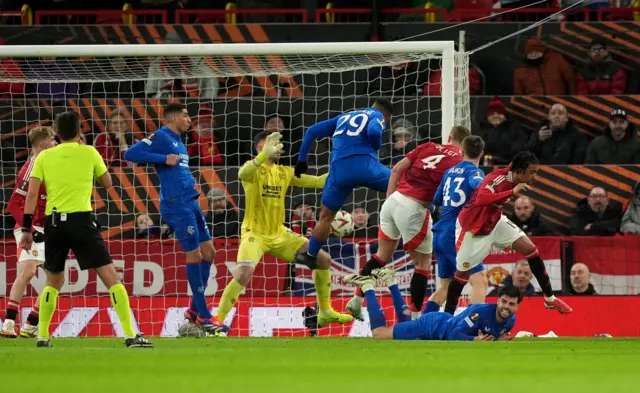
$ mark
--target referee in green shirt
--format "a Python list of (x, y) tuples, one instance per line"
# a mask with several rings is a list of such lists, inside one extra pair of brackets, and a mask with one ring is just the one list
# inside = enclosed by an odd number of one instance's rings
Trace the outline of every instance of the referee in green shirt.
[(29, 186), (25, 204), (20, 245), (24, 250), (30, 250), (33, 242), (31, 231), (33, 215), (36, 206), (38, 194), (41, 184), (45, 185), (47, 193), (45, 235), (45, 260), (44, 267), (47, 279), (46, 286), (40, 296), (40, 320), (37, 347), (51, 347), (49, 327), (56, 305), (57, 298), (64, 281), (64, 271), (69, 250), (73, 251), (82, 270), (94, 269), (109, 291), (112, 304), (120, 320), (125, 336), (125, 344), (129, 347), (152, 347), (153, 344), (135, 332), (132, 322), (128, 294), (120, 280), (94, 218), (91, 202), (94, 181), (94, 177), (106, 188), (112, 187), (112, 180), (103, 159), (94, 147), (80, 144), (80, 123), (78, 115), (73, 112), (65, 112), (56, 118), (56, 131), (62, 143), (39, 154), (35, 161), (31, 172)]

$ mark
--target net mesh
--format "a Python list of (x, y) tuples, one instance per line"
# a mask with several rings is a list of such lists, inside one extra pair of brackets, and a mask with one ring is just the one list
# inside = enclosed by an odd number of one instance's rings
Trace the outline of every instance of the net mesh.
[[(2, 133), (2, 200), (6, 205), (17, 183), (16, 174), (29, 157), (28, 130), (38, 125), (52, 125), (57, 114), (71, 109), (79, 113), (82, 120), (82, 139), (98, 149), (110, 168), (115, 185), (112, 189), (95, 188), (93, 204), (114, 262), (132, 298), (132, 306), (139, 329), (149, 335), (177, 336), (190, 293), (184, 270), (184, 259), (172, 232), (159, 215), (159, 183), (154, 169), (125, 162), (121, 154), (130, 146), (161, 127), (162, 106), (171, 101), (184, 101), (192, 118), (192, 129), (183, 136), (190, 154), (190, 165), (201, 192), (200, 204), (215, 239), (217, 253), (206, 293), (215, 306), (236, 268), (239, 229), (245, 207), (244, 193), (237, 176), (238, 166), (255, 155), (252, 138), (263, 129), (278, 130), (284, 134), (285, 151), (280, 164), (293, 165), (307, 126), (347, 111), (368, 106), (376, 96), (390, 97), (396, 110), (379, 157), (384, 164), (392, 166), (419, 143), (442, 139), (442, 101), (455, 99), (454, 124), (470, 125), (468, 56), (460, 53), (455, 58), (455, 97), (441, 97), (441, 55), (429, 53), (408, 53), (404, 54), (284, 56), (244, 56), (68, 58), (12, 59), (0, 78), (9, 92), (0, 98), (0, 126)], [(227, 320), (236, 335), (279, 336), (310, 334), (304, 327), (303, 308), (315, 305), (312, 272), (267, 255), (257, 268), (252, 280)], [(119, 335), (122, 331), (110, 307), (107, 289), (97, 281), (94, 272), (81, 272), (71, 255), (66, 274), (66, 282), (52, 327), (56, 336)], [(341, 311), (354, 289), (343, 284), (341, 276), (358, 271), (376, 250), (378, 211), (384, 196), (366, 189), (357, 189), (343, 209), (353, 213), (357, 231), (345, 239), (332, 239), (327, 247), (332, 257), (333, 308)], [(321, 190), (292, 188), (287, 198), (286, 225), (302, 235), (309, 235), (319, 212)], [(5, 240), (0, 268), (0, 298), (7, 296), (17, 272), (12, 218), (5, 208), (2, 214)], [(330, 144), (327, 139), (316, 144), (309, 159), (313, 173), (325, 173), (328, 167)], [(401, 288), (407, 291), (413, 267), (403, 251), (393, 255)], [(366, 321), (343, 327), (322, 328), (318, 334), (369, 335)], [(46, 281), (40, 270), (27, 289), (22, 311), (24, 317)], [(385, 303), (385, 310), (392, 310), (390, 301)]]

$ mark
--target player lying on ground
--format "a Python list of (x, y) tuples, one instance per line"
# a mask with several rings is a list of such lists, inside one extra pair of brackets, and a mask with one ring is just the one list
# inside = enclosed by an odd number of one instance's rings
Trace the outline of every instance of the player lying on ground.
[(212, 262), (215, 256), (215, 251), (207, 225), (198, 203), (200, 193), (196, 188), (196, 182), (189, 168), (187, 150), (180, 136), (189, 130), (191, 121), (185, 105), (173, 103), (164, 108), (164, 126), (150, 136), (135, 144), (125, 152), (124, 159), (140, 164), (154, 164), (159, 177), (161, 189), (160, 200), (161, 217), (173, 230), (185, 254), (187, 279), (192, 292), (191, 306), (185, 313), (185, 318), (201, 327), (208, 333), (215, 333), (224, 328), (212, 315), (207, 304), (205, 293), (209, 278)]
[(395, 272), (389, 268), (382, 268), (373, 270), (372, 275), (385, 281), (391, 294), (398, 323), (393, 326), (386, 326), (386, 319), (377, 299), (374, 288), (374, 278), (370, 276), (351, 275), (345, 277), (344, 282), (360, 287), (366, 298), (373, 339), (414, 340), (455, 340), (480, 341), (511, 340), (509, 333), (515, 323), (515, 314), (522, 299), (519, 289), (512, 285), (501, 287), (497, 304), (478, 304), (472, 305), (456, 316), (445, 312), (424, 312), (419, 319), (410, 320), (406, 313), (407, 307), (395, 279)]
[[(285, 218), (285, 197), (290, 186), (309, 188), (323, 188), (328, 175), (318, 176), (303, 175), (295, 177), (293, 168), (277, 164), (283, 146), (280, 142), (282, 135), (276, 132), (263, 131), (254, 139), (258, 154), (254, 159), (245, 163), (240, 169), (238, 174), (245, 192), (246, 209), (241, 229), (241, 241), (237, 256), (237, 267), (232, 280), (226, 287), (221, 298), (216, 318), (222, 322), (233, 307), (254, 273), (255, 267), (261, 260), (265, 252), (288, 262), (295, 263), (296, 252), (306, 252), (308, 245), (307, 239), (284, 226)], [(331, 291), (331, 274), (330, 269), (331, 259), (328, 253), (321, 251), (318, 255), (317, 269), (313, 273), (319, 309), (318, 320), (319, 326), (333, 322), (345, 323), (353, 320), (352, 315), (336, 313), (331, 307), (330, 299)]]
[[(368, 276), (373, 269), (382, 267), (389, 262), (402, 239), (404, 250), (409, 252), (415, 268), (410, 284), (411, 303), (410, 308), (414, 318), (418, 317), (422, 309), (430, 270), (432, 246), (432, 220), (429, 208), (445, 171), (462, 160), (461, 148), (464, 139), (472, 134), (466, 127), (457, 126), (452, 129), (447, 146), (430, 142), (420, 145), (393, 167), (387, 190), (387, 198), (380, 211), (380, 224), (378, 240), (379, 246), (377, 253), (367, 263), (363, 268), (361, 274)], [(363, 299), (362, 294), (357, 290), (355, 296), (347, 303), (347, 308), (354, 316), (360, 317)]]
[(553, 295), (550, 280), (537, 248), (524, 232), (502, 214), (504, 204), (510, 199), (531, 189), (530, 184), (535, 181), (539, 165), (537, 157), (532, 152), (524, 151), (517, 154), (506, 168), (494, 170), (485, 178), (472, 195), (468, 203), (460, 212), (456, 226), (456, 244), (457, 248), (456, 263), (457, 270), (448, 288), (445, 310), (450, 313), (454, 312), (463, 288), (469, 280), (470, 274), (489, 254), (492, 246), (500, 248), (508, 247), (524, 255), (545, 296), (545, 306), (566, 315), (573, 310), (564, 302)]
[[(23, 250), (18, 246), (17, 276), (13, 283), (7, 303), (6, 317), (0, 331), (0, 336), (14, 338), (18, 336), (15, 327), (15, 322), (20, 309), (20, 304), (27, 285), (35, 275), (38, 266), (43, 264), (45, 259), (44, 240), (44, 232), (46, 197), (46, 190), (42, 184), (39, 191), (38, 199), (33, 221), (33, 229), (34, 245), (32, 251)], [(30, 175), (35, 160), (39, 153), (56, 145), (54, 133), (52, 127), (35, 127), (29, 131), (28, 137), (33, 150), (33, 154), (20, 170), (16, 179), (16, 184), (7, 206), (16, 223), (14, 234), (18, 245), (22, 232), (19, 225), (23, 220), (23, 213), (28, 187)], [(35, 338), (39, 319), (39, 308), (37, 298), (30, 313), (20, 330), (20, 336)]]
[(382, 136), (394, 109), (389, 101), (378, 98), (370, 108), (349, 112), (311, 126), (305, 133), (295, 170), (296, 178), (307, 171), (306, 159), (314, 141), (327, 137), (331, 137), (332, 148), (329, 175), (322, 196), (322, 204), (320, 216), (311, 236), (307, 252), (301, 252), (296, 255), (296, 261), (313, 269), (317, 266), (316, 258), (322, 246), (326, 244), (334, 217), (355, 187), (365, 187), (382, 192), (386, 192), (391, 171), (378, 161), (378, 152), (382, 144)]
[[(425, 312), (438, 311), (446, 299), (448, 287), (456, 271), (456, 255), (455, 234), (457, 218), (461, 210), (470, 199), (474, 190), (478, 188), (484, 177), (484, 172), (478, 168), (480, 159), (483, 153), (484, 142), (480, 136), (469, 136), (463, 142), (463, 149), (464, 157), (462, 162), (447, 170), (436, 192), (434, 204), (443, 207), (440, 219), (433, 227), (434, 249), (437, 259), (437, 268), (440, 285), (430, 298), (425, 307)], [(470, 301), (471, 305), (485, 302), (488, 285), (482, 261), (472, 269), (469, 281), (472, 287)]]

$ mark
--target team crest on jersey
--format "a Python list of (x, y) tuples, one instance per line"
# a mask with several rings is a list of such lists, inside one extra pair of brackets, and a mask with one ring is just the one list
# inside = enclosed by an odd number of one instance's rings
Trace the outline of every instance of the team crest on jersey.
[(155, 133), (151, 134), (147, 139), (149, 139), (151, 142), (154, 138), (155, 140), (156, 135)]
[(281, 170), (282, 171), (279, 171), (278, 175), (280, 179), (280, 180), (284, 180), (286, 177), (286, 176), (285, 172)]
[(32, 250), (31, 254), (33, 255), (31, 256), (37, 257), (39, 254), (37, 250)]
[(190, 235), (196, 234), (195, 233), (195, 228), (192, 226), (188, 226), (187, 231)]
[(464, 262), (463, 265), (464, 268), (467, 269), (470, 267), (470, 263), (468, 262)]
[(477, 321), (479, 318), (479, 314), (475, 312), (471, 314), (470, 319), (473, 321)]

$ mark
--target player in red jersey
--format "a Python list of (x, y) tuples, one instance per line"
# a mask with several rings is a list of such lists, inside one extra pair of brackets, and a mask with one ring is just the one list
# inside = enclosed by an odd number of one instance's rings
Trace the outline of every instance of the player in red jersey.
[[(389, 262), (398, 245), (401, 238), (403, 242), (403, 249), (408, 252), (415, 266), (414, 273), (410, 283), (411, 303), (409, 307), (413, 317), (418, 317), (422, 308), (428, 281), (432, 249), (432, 220), (429, 207), (432, 203), (437, 189), (445, 173), (448, 169), (462, 161), (462, 141), (472, 133), (466, 128), (458, 125), (452, 129), (447, 146), (429, 142), (421, 145), (406, 155), (404, 159), (394, 166), (388, 185), (387, 198), (380, 211), (380, 226), (378, 240), (378, 251), (361, 270), (361, 275), (369, 276), (372, 270), (379, 268)], [(346, 308), (355, 318), (361, 318), (363, 298), (361, 291), (357, 290), (355, 295), (348, 303)]]
[[(18, 273), (12, 286), (6, 308), (6, 317), (0, 331), (0, 336), (15, 339), (18, 335), (15, 328), (15, 322), (20, 308), (20, 304), (27, 285), (36, 273), (37, 266), (43, 264), (45, 260), (44, 241), (43, 237), (45, 217), (46, 191), (43, 184), (40, 189), (39, 198), (33, 221), (34, 241), (31, 251), (23, 250), (18, 246), (18, 261), (17, 265)], [(40, 152), (56, 145), (54, 133), (52, 127), (41, 127), (32, 128), (27, 135), (33, 149), (33, 155), (20, 170), (16, 179), (16, 184), (7, 207), (16, 222), (14, 233), (18, 245), (22, 234), (21, 226), (25, 202), (29, 183), (30, 175), (35, 159)], [(20, 337), (35, 337), (39, 320), (38, 311), (38, 301), (36, 300), (34, 307), (20, 330)], [(35, 241), (40, 238), (40, 242)]]
[(545, 296), (545, 307), (567, 314), (573, 311), (565, 302), (553, 296), (550, 280), (544, 264), (535, 245), (523, 231), (502, 214), (504, 204), (510, 199), (531, 189), (530, 184), (534, 182), (539, 168), (539, 161), (533, 153), (525, 151), (517, 154), (506, 168), (496, 170), (487, 175), (459, 215), (456, 227), (456, 245), (457, 251), (456, 260), (457, 270), (448, 289), (445, 311), (453, 314), (457, 306), (460, 295), (464, 286), (468, 281), (471, 270), (489, 255), (492, 245), (501, 248), (509, 247), (524, 255)]

